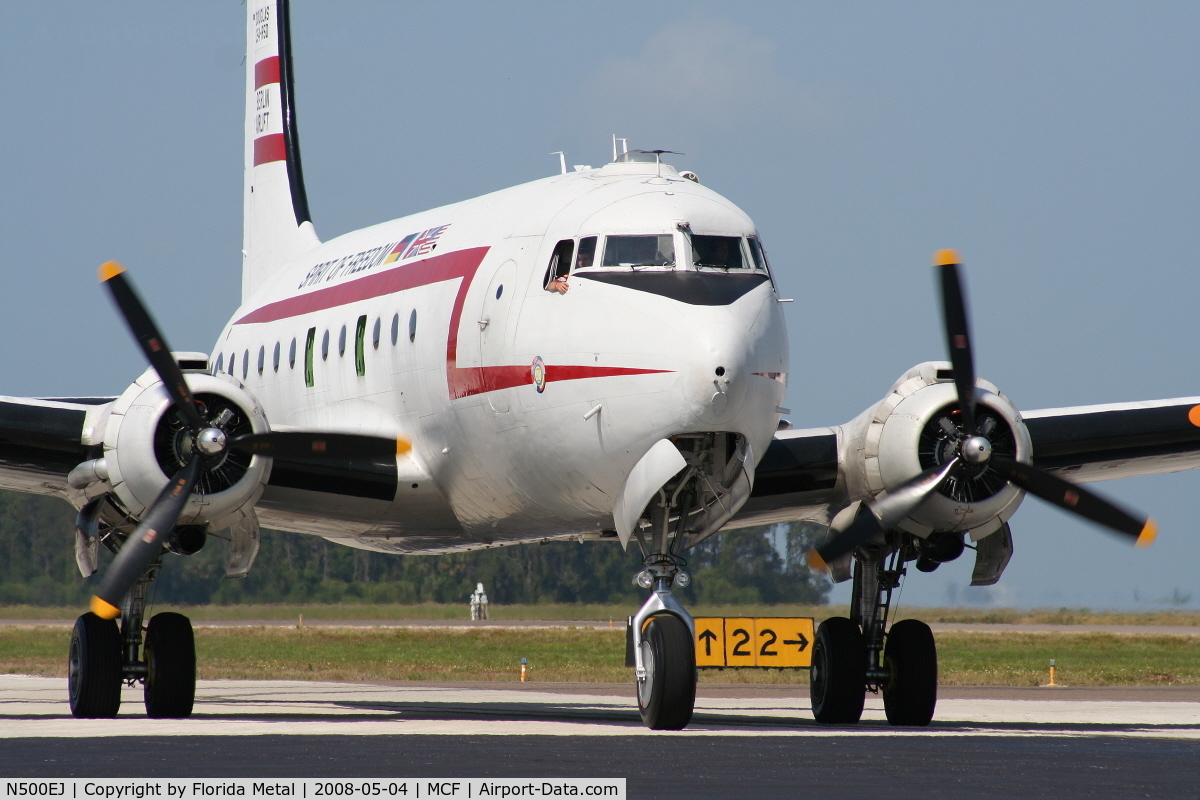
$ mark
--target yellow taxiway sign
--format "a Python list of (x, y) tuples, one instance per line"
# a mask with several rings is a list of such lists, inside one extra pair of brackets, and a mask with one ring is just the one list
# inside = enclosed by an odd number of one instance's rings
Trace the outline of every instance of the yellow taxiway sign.
[(695, 618), (696, 663), (698, 667), (810, 668), (814, 627), (813, 618), (768, 617), (764, 618)]

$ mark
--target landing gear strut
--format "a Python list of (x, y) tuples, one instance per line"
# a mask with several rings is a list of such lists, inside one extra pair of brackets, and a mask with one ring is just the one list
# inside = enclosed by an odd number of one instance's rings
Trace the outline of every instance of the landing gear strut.
[(671, 594), (672, 585), (686, 586), (691, 578), (680, 568), (686, 562), (672, 551), (671, 545), (682, 537), (668, 541), (669, 507), (664, 495), (652, 509), (651, 518), (653, 548), (648, 548), (642, 531), (636, 531), (646, 567), (635, 578), (636, 584), (648, 588), (653, 587), (653, 592), (636, 614), (629, 619), (629, 638), (640, 714), (647, 727), (657, 730), (678, 730), (684, 728), (692, 718), (695, 700), (697, 674), (694, 645), (694, 623), (690, 615)]
[(105, 620), (90, 611), (79, 617), (72, 633), (68, 670), (69, 705), (75, 717), (115, 718), (120, 706), (122, 685), (144, 684), (145, 706), (149, 717), (188, 717), (192, 711), (195, 689), (195, 647), (190, 621), (183, 615), (167, 612), (154, 615), (145, 628), (145, 643), (143, 648), (143, 623), (147, 589), (161, 563), (156, 559), (130, 591), (123, 603), (120, 628), (115, 620)]
[(855, 553), (851, 618), (829, 618), (818, 628), (810, 674), (810, 696), (816, 721), (831, 724), (854, 724), (861, 718), (866, 692), (882, 692), (887, 720), (893, 725), (924, 726), (931, 722), (936, 704), (937, 674), (936, 644), (928, 625), (918, 620), (903, 620), (886, 629), (892, 594), (904, 572), (904, 562), (916, 557), (916, 549), (905, 534), (889, 532), (887, 545), (863, 545)]

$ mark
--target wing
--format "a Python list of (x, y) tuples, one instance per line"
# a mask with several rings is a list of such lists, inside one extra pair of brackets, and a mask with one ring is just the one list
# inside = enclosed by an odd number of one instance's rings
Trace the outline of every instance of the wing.
[[(1034, 465), (1076, 483), (1082, 483), (1173, 472), (1200, 468), (1200, 397), (1036, 410), (1023, 414), (1032, 441)], [(849, 503), (839, 445), (844, 430), (840, 427), (781, 431), (773, 439), (757, 469), (752, 496), (724, 529), (806, 520), (828, 524), (832, 515)]]
[(1200, 396), (1155, 401), (1037, 410), (1023, 414), (1033, 443), (1034, 465), (1077, 483), (1182, 471), (1200, 467)]
[(85, 432), (94, 426), (114, 398), (78, 398), (56, 399), (0, 397), (0, 488), (23, 492), (67, 496), (67, 474), (77, 465), (93, 456), (89, 451), (100, 449), (84, 444)]

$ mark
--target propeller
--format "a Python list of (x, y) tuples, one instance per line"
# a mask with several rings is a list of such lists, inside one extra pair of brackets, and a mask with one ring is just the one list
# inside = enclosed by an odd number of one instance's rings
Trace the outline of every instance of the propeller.
[(384, 459), (409, 452), (412, 443), (405, 438), (388, 438), (365, 435), (303, 431), (280, 431), (245, 435), (230, 439), (222, 428), (223, 419), (206, 420), (162, 334), (119, 263), (110, 261), (99, 267), (99, 281), (107, 287), (123, 319), (161, 381), (193, 440), (192, 457), (171, 479), (147, 510), (103, 575), (91, 603), (91, 611), (108, 620), (120, 615), (119, 603), (161, 553), (163, 541), (179, 519), (205, 466), (218, 460), (229, 449), (272, 458), (343, 461), (347, 459)]
[(974, 361), (959, 257), (955, 250), (940, 250), (935, 254), (934, 264), (939, 276), (946, 338), (952, 366), (958, 404), (962, 417), (955, 454), (943, 464), (931, 468), (870, 504), (863, 504), (848, 527), (806, 555), (810, 566), (821, 569), (892, 527), (919, 507), (950, 478), (969, 468), (980, 470), (989, 467), (1026, 492), (1133, 539), (1137, 547), (1149, 547), (1158, 533), (1154, 519), (1137, 516), (1095, 493), (1057, 477), (1039, 468), (992, 452), (992, 444), (976, 425), (976, 397)]

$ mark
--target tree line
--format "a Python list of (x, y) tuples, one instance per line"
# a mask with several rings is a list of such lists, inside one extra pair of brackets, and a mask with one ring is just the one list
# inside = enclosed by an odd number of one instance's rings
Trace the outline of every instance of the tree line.
[[(636, 544), (625, 552), (615, 541), (557, 542), (511, 546), (438, 556), (395, 556), (334, 545), (318, 537), (263, 530), (261, 549), (248, 578), (224, 580), (225, 543), (211, 537), (203, 550), (187, 558), (165, 553), (159, 576), (152, 587), (154, 602), (178, 604), (296, 603), (464, 603), (477, 582), (483, 582), (492, 603), (639, 603), (646, 593), (631, 582), (642, 563)], [(685, 553), (694, 582), (679, 593), (686, 602), (713, 604), (825, 603), (830, 587), (827, 579), (810, 571), (802, 556), (825, 529), (808, 522), (729, 532), (713, 537)], [(0, 604), (61, 605), (86, 606), (95, 577), (81, 578), (74, 561), (74, 510), (60, 499), (0, 491)], [(108, 559), (102, 548), (102, 569)]]

